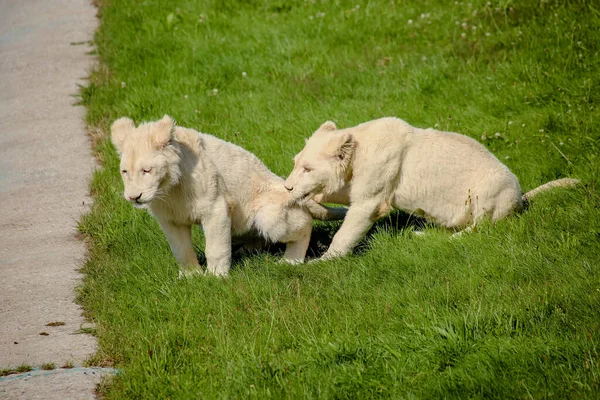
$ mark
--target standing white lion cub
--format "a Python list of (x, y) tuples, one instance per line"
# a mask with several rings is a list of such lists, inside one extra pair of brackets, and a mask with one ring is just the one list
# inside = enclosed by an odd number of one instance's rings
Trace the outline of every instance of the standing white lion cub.
[(430, 129), (416, 128), (397, 118), (383, 118), (361, 124), (355, 127), (338, 130), (333, 122), (325, 122), (307, 142), (303, 150), (296, 156), (294, 169), (284, 184), (286, 188), (297, 200), (313, 199), (317, 201), (351, 205), (344, 221), (323, 259), (343, 256), (350, 252), (365, 235), (375, 220), (386, 215), (393, 207), (425, 217), (429, 220), (448, 228), (470, 227), (485, 217), (495, 221), (523, 208), (523, 201), (548, 188), (559, 186), (574, 186), (578, 181), (574, 179), (560, 179), (545, 184), (523, 195), (517, 178), (480, 143), (464, 135)]
[(283, 187), (283, 179), (275, 175), (253, 155), (240, 147), (212, 136), (181, 127), (176, 127), (172, 119), (166, 114), (161, 120), (142, 124), (136, 128), (130, 118), (119, 118), (111, 125), (111, 139), (121, 158), (120, 168), (124, 184), (124, 197), (138, 207), (148, 207), (160, 223), (174, 255), (182, 267), (180, 274), (187, 275), (202, 271), (192, 245), (191, 228), (192, 224), (202, 224), (206, 240), (207, 272), (225, 277), (230, 269), (232, 236), (259, 237), (272, 242), (287, 243), (284, 259), (290, 262), (303, 262), (309, 242), (312, 228), (312, 216), (319, 219), (343, 219), (346, 209), (329, 209), (313, 201), (298, 203)]

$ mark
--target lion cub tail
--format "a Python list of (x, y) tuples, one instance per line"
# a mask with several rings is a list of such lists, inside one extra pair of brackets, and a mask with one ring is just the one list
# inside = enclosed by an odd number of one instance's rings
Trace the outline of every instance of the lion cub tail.
[(344, 219), (348, 209), (344, 207), (328, 207), (321, 204), (313, 200), (310, 200), (304, 204), (308, 210), (309, 214), (315, 219), (325, 221), (339, 220)]
[(523, 195), (523, 201), (527, 202), (528, 201), (540, 193), (556, 187), (563, 187), (568, 188), (573, 187), (580, 183), (579, 179), (567, 178), (560, 179), (554, 180), (541, 185), (533, 190), (529, 191)]

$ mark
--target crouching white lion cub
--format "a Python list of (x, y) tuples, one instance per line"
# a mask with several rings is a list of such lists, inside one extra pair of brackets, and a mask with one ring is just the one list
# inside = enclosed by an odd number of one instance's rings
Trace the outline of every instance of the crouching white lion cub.
[(286, 188), (296, 199), (312, 198), (317, 201), (351, 205), (340, 229), (334, 237), (331, 246), (322, 258), (326, 259), (346, 255), (365, 235), (375, 221), (395, 208), (419, 215), (448, 228), (470, 227), (485, 217), (495, 221), (523, 208), (523, 201), (546, 189), (557, 186), (569, 187), (579, 182), (574, 179), (560, 179), (545, 184), (523, 195), (517, 178), (480, 143), (464, 135), (428, 129), (416, 128), (397, 118), (383, 118), (338, 131), (333, 121), (324, 123), (307, 142), (305, 147), (295, 158), (295, 168), (284, 184)]
[(124, 185), (124, 197), (138, 207), (148, 207), (160, 223), (175, 257), (182, 266), (180, 274), (187, 275), (200, 272), (201, 268), (195, 254), (191, 237), (191, 224), (201, 224), (204, 230), (206, 241), (207, 272), (225, 277), (230, 269), (232, 236), (260, 237), (272, 242), (287, 243), (284, 259), (291, 262), (303, 262), (309, 242), (312, 228), (312, 216), (319, 219), (343, 219), (346, 209), (329, 209), (313, 201), (299, 203), (283, 188), (283, 179), (275, 175), (252, 154), (237, 146), (212, 136), (181, 127), (176, 127), (172, 119), (165, 115), (160, 121), (141, 124), (137, 129), (130, 118), (119, 118), (111, 125), (111, 139), (121, 157), (120, 167)]

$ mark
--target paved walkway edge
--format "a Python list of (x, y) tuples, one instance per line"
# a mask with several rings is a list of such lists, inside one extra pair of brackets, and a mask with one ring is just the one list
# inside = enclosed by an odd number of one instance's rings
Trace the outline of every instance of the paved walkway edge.
[[(15, 369), (22, 364), (37, 367), (50, 364), (83, 366), (88, 358), (96, 352), (97, 342), (94, 336), (83, 333), (81, 328), (90, 325), (84, 320), (82, 308), (75, 303), (76, 289), (81, 284), (82, 276), (79, 271), (88, 256), (87, 249), (78, 232), (77, 225), (81, 215), (89, 211), (89, 179), (96, 165), (85, 123), (85, 108), (76, 105), (79, 86), (89, 85), (87, 78), (93, 67), (92, 43), (97, 25), (97, 10), (89, 0), (0, 0), (0, 238), (0, 369)], [(0, 378), (0, 399), (92, 399), (95, 395), (95, 388), (105, 370), (78, 369), (41, 372), (36, 370), (28, 375)]]

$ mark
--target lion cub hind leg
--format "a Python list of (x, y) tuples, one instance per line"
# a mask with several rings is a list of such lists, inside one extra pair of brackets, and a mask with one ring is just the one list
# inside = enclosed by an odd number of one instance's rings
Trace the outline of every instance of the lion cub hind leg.
[(284, 261), (295, 263), (303, 263), (309, 243), (312, 229), (312, 219), (308, 213), (299, 207), (282, 204), (271, 203), (260, 208), (256, 214), (253, 223), (254, 227), (264, 238), (273, 243), (279, 242), (286, 243), (286, 250), (284, 254)]
[(312, 231), (312, 221), (297, 232), (292, 232), (292, 239), (288, 241), (284, 237), (282, 241), (286, 243), (286, 249), (283, 257), (283, 261), (293, 264), (303, 263), (308, 249)]

